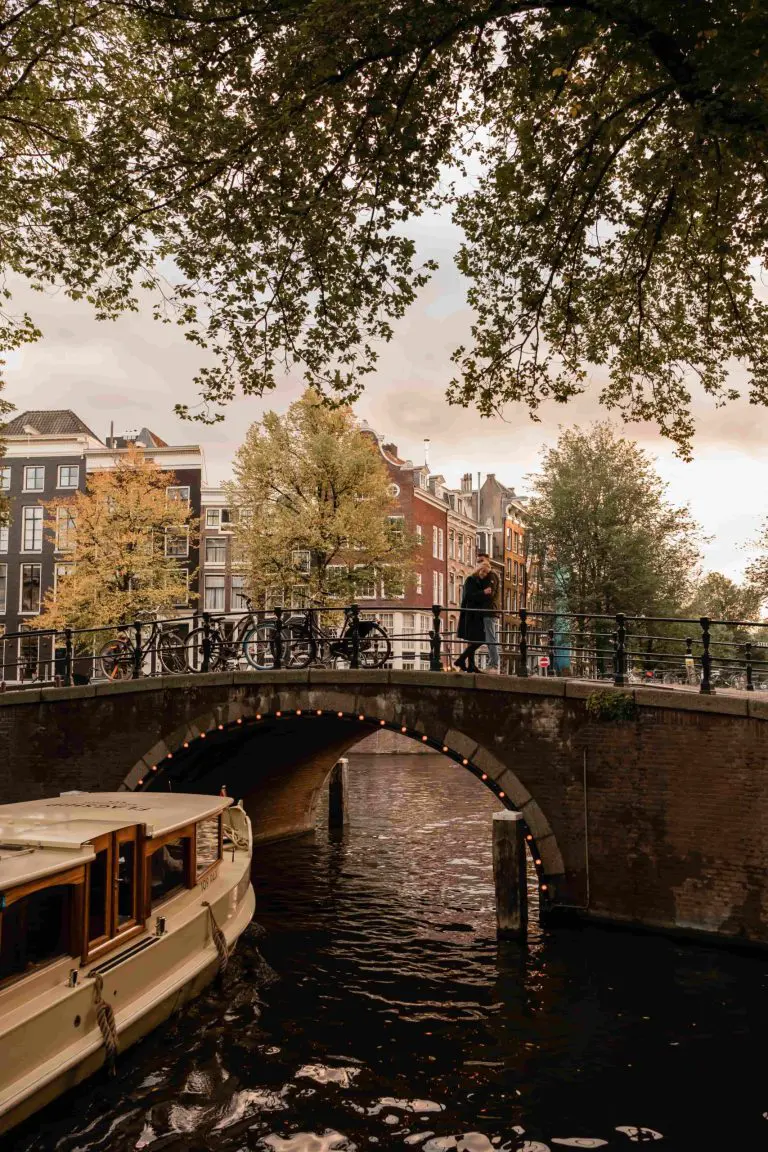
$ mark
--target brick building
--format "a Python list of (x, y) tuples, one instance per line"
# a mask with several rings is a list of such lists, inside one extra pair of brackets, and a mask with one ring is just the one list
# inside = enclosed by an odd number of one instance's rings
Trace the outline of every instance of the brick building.
[[(131, 442), (143, 446), (147, 457), (174, 474), (168, 497), (187, 501), (193, 517), (199, 517), (203, 456), (198, 445), (170, 446), (147, 429), (101, 439), (71, 410), (24, 411), (8, 423), (2, 432), (6, 455), (0, 461), (0, 487), (10, 503), (10, 524), (0, 530), (0, 627), (3, 636), (1, 656), (5, 680), (17, 679), (20, 668), (28, 676), (50, 676), (50, 641), (22, 634), (35, 629), (45, 596), (71, 569), (70, 549), (75, 524), (62, 510), (58, 516), (55, 535), (51, 536), (45, 504), (86, 489), (88, 475), (112, 467)], [(183, 610), (196, 599), (198, 552), (193, 542), (176, 534), (170, 543), (175, 559), (188, 574), (189, 598)]]

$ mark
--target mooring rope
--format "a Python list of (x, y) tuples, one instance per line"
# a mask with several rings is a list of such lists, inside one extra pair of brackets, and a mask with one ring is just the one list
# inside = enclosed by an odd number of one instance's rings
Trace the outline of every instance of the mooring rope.
[(203, 906), (208, 909), (212, 937), (219, 957), (219, 973), (223, 974), (227, 967), (229, 959), (229, 952), (227, 946), (226, 940), (216, 920), (211, 904), (207, 901), (203, 901)]
[(115, 1075), (115, 1064), (118, 1051), (118, 1035), (112, 1006), (104, 1000), (102, 995), (103, 985), (103, 976), (97, 973), (94, 977), (94, 1000), (99, 1027), (104, 1041), (105, 1051), (105, 1063), (110, 1076)]

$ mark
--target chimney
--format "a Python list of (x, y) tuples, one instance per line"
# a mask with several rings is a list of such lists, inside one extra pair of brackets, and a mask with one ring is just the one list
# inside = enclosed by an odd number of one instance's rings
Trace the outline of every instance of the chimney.
[(425, 437), (424, 442), (424, 465), (428, 470), (430, 466), (429, 456), (430, 446), (430, 439)]
[(384, 443), (382, 446), (385, 453), (390, 456), (394, 458), (399, 458), (398, 448), (395, 444), (390, 442), (391, 443)]
[(470, 494), (472, 491), (472, 477), (471, 473), (464, 473), (461, 480), (461, 492), (464, 494)]

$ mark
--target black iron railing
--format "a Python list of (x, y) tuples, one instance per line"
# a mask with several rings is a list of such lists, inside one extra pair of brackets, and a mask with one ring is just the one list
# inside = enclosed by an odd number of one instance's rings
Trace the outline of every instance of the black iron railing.
[[(115, 627), (25, 631), (0, 637), (0, 676), (3, 688), (44, 684), (68, 685), (99, 680), (122, 680), (241, 668), (258, 670), (319, 667), (343, 669), (408, 668), (434, 672), (451, 669), (467, 642), (457, 635), (459, 606), (405, 606), (378, 609), (362, 603), (346, 607), (278, 608), (233, 614), (205, 612), (164, 619), (134, 620)], [(768, 691), (768, 622), (594, 614), (572, 614), (524, 610), (496, 612), (500, 672), (521, 676), (556, 676), (608, 682), (618, 686), (644, 684), (696, 688), (706, 694), (725, 687)], [(488, 650), (485, 644), (476, 654), (482, 670), (487, 664)]]

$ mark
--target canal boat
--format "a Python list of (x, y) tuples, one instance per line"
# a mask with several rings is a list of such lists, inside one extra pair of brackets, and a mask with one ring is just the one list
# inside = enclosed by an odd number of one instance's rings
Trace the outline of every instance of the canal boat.
[(226, 964), (231, 950), (253, 916), (255, 900), (250, 878), (252, 839), (248, 815), (228, 797), (163, 793), (67, 793), (55, 798), (0, 806), (0, 1134), (115, 1058), (202, 990)]

